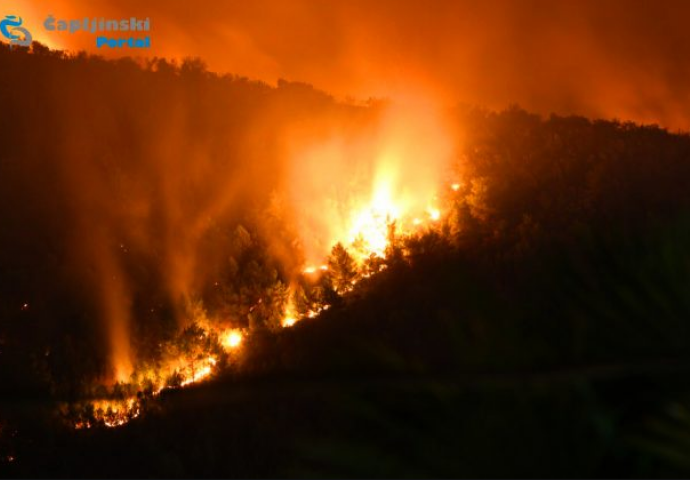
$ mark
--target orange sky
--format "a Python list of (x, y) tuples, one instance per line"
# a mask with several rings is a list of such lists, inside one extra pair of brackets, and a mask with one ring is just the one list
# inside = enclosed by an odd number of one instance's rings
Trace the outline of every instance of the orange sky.
[(41, 23), (50, 12), (59, 18), (94, 16), (150, 16), (152, 24), (150, 54), (172, 57), (201, 56), (213, 70), (241, 74), (273, 83), (279, 78), (304, 81), (342, 97), (399, 96), (422, 90), (448, 103), (460, 101), (499, 109), (514, 102), (539, 113), (572, 113), (655, 122), (673, 128), (690, 128), (690, 64), (687, 60), (690, 49), (690, 1), (603, 0), (590, 1), (496, 0), (492, 1), (316, 0), (272, 0), (195, 2), (176, 0), (0, 0), (1, 12), (23, 15), (36, 38), (57, 46), (97, 51), (93, 34), (54, 33), (47, 39)]

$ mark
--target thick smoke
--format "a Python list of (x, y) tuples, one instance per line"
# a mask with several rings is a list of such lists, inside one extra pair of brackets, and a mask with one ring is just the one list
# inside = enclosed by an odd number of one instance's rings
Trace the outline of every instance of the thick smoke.
[[(485, 2), (461, 1), (420, 1), (334, 2), (298, 1), (218, 2), (193, 9), (184, 1), (135, 2), (131, 0), (111, 1), (66, 0), (51, 2), (51, 12), (39, 1), (32, 2), (32, 18), (39, 23), (49, 12), (61, 17), (148, 15), (152, 21), (152, 54), (177, 57), (202, 56), (212, 69), (273, 81), (280, 77), (307, 82), (339, 95), (396, 97), (422, 88), (449, 103), (457, 101), (499, 109), (514, 103), (541, 113), (579, 114), (657, 123), (670, 128), (690, 128), (688, 114), (690, 70), (684, 60), (690, 51), (690, 32), (686, 27), (690, 4), (681, 0), (656, 1), (524, 1), (496, 0)], [(94, 50), (94, 38), (89, 34), (51, 35), (56, 45)]]

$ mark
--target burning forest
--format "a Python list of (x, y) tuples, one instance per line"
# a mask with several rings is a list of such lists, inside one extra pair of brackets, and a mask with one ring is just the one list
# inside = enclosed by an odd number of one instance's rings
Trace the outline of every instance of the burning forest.
[[(144, 401), (151, 401), (165, 389), (177, 389), (204, 381), (220, 371), (231, 368), (241, 354), (242, 339), (257, 329), (273, 330), (291, 327), (304, 318), (315, 319), (333, 303), (354, 290), (359, 282), (384, 270), (394, 247), (404, 257), (401, 246), (407, 240), (432, 232), (440, 232), (444, 223), (440, 207), (451, 203), (459, 184), (441, 184), (441, 171), (452, 176), (450, 164), (451, 151), (437, 135), (424, 142), (411, 142), (417, 149), (398, 141), (414, 132), (427, 138), (430, 118), (412, 120), (409, 112), (384, 106), (382, 139), (352, 138), (353, 146), (345, 146), (343, 139), (330, 137), (289, 153), (290, 177), (285, 194), (279, 187), (270, 193), (276, 203), (285, 195), (295, 203), (275, 211), (275, 203), (262, 208), (258, 222), (271, 212), (294, 219), (297, 229), (288, 263), (281, 263), (281, 257), (270, 258), (272, 238), (252, 240), (252, 234), (239, 223), (232, 233), (232, 242), (241, 256), (258, 240), (261, 258), (253, 259), (248, 268), (260, 268), (254, 273), (259, 277), (268, 262), (278, 262), (273, 278), (260, 280), (267, 287), (248, 294), (239, 288), (239, 303), (216, 299), (211, 313), (205, 307), (203, 290), (186, 289), (167, 293), (180, 293), (181, 305), (170, 305), (177, 313), (178, 334), (161, 341), (153, 354), (137, 359), (132, 348), (133, 341), (118, 336), (116, 341), (126, 341), (126, 346), (112, 344), (110, 374), (94, 385), (93, 395), (100, 395), (96, 400), (64, 405), (64, 416), (78, 429), (101, 425), (108, 427), (122, 426), (142, 413)], [(235, 272), (222, 272), (212, 283), (212, 291), (231, 289), (226, 276), (246, 271), (236, 263), (230, 263)], [(421, 157), (420, 145), (442, 149), (432, 155), (437, 161), (415, 166), (415, 159)], [(366, 161), (349, 172), (345, 165), (351, 147)], [(297, 135), (288, 127), (291, 145)], [(438, 126), (432, 124), (433, 133), (438, 132)], [(237, 311), (245, 302), (245, 312)], [(126, 312), (126, 318), (132, 318), (133, 312)], [(113, 331), (123, 327), (108, 327)], [(191, 250), (200, 251), (195, 244)]]
[[(518, 106), (491, 108), (448, 102), (450, 79), (470, 89), (474, 81), (448, 67), (449, 78), (429, 80), (434, 69), (410, 66), (419, 52), (411, 50), (401, 70), (408, 81), (393, 84), (390, 96), (365, 100), (341, 96), (299, 81), (267, 82), (212, 70), (199, 58), (102, 56), (44, 45), (38, 34), (30, 47), (0, 44), (0, 102), (3, 106), (0, 197), (0, 472), (12, 476), (339, 477), (681, 476), (688, 471), (688, 334), (690, 136), (677, 106), (636, 108), (626, 92), (597, 109), (585, 101), (573, 111), (593, 115), (623, 114), (626, 120), (586, 118), (554, 105), (561, 114), (532, 113)], [(277, 69), (288, 46), (271, 61), (256, 53), (276, 40), (228, 30), (228, 39), (250, 51), (258, 69)], [(323, 14), (324, 25), (339, 25), (352, 41), (338, 49), (341, 61), (368, 36), (370, 17), (355, 31)], [(359, 87), (391, 81), (382, 62), (370, 67), (372, 79), (357, 78), (367, 64), (363, 59), (350, 80)], [(427, 49), (428, 24), (416, 48)], [(413, 11), (402, 7), (398, 20), (404, 24)], [(496, 90), (492, 79), (477, 98)], [(439, 60), (451, 54), (441, 45)]]
[[(167, 389), (180, 388), (203, 381), (239, 361), (243, 338), (256, 330), (288, 328), (304, 318), (315, 318), (339, 298), (353, 291), (359, 282), (385, 269), (393, 246), (426, 232), (440, 231), (443, 222), (441, 208), (457, 195), (448, 179), (457, 180), (452, 170), (453, 146), (449, 132), (443, 132), (444, 114), (422, 100), (399, 106), (384, 102), (368, 106), (344, 105), (304, 85), (283, 83), (276, 89), (263, 84), (208, 74), (198, 62), (187, 61), (179, 68), (162, 60), (142, 66), (130, 62), (125, 69), (141, 79), (140, 90), (122, 93), (141, 99), (157, 81), (170, 91), (148, 100), (152, 118), (144, 120), (115, 105), (105, 105), (70, 125), (50, 144), (53, 157), (74, 156), (67, 164), (55, 163), (55, 198), (63, 194), (64, 230), (56, 232), (73, 267), (64, 281), (78, 285), (96, 300), (89, 315), (101, 338), (102, 358), (87, 378), (91, 385), (76, 394), (88, 400), (65, 404), (61, 410), (75, 428), (122, 425), (141, 414), (143, 404)], [(51, 85), (34, 85), (38, 91), (47, 92), (55, 82), (69, 98), (70, 76), (85, 61), (105, 73), (123, 68), (116, 63), (36, 49), (30, 53), (6, 52), (11, 61), (44, 63), (63, 72), (50, 79)], [(190, 104), (169, 104), (166, 95), (196, 95), (215, 83), (224, 93), (230, 113), (209, 119), (213, 97), (192, 100)], [(147, 141), (142, 156), (109, 150), (120, 127), (136, 137), (141, 134), (131, 123), (159, 138)], [(101, 141), (86, 141), (77, 133), (88, 125), (99, 124)], [(246, 113), (235, 108), (235, 90), (251, 92)], [(199, 138), (192, 144), (180, 140), (176, 130), (198, 128)], [(45, 96), (46, 111), (62, 109), (60, 98)], [(27, 181), (36, 173), (26, 166)], [(253, 138), (266, 144), (257, 150)], [(237, 212), (238, 202), (250, 208)], [(268, 165), (258, 159), (270, 154)], [(50, 134), (47, 127), (37, 135)]]

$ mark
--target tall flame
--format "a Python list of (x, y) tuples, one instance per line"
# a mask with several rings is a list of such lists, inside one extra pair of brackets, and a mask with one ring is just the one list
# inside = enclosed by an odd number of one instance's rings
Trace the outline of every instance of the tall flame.
[[(325, 136), (314, 125), (294, 137), (287, 188), (304, 248), (305, 260), (300, 274), (312, 276), (327, 275), (330, 269), (325, 261), (333, 246), (340, 243), (354, 260), (357, 272), (351, 276), (347, 275), (334, 287), (337, 294), (349, 293), (358, 281), (382, 269), (386, 265), (365, 262), (372, 257), (385, 258), (392, 233), (408, 235), (440, 219), (441, 215), (436, 196), (451, 156), (451, 143), (443, 128), (442, 116), (430, 103), (419, 102), (400, 106), (388, 106), (381, 115), (374, 133), (347, 134), (341, 131)], [(112, 354), (118, 382), (137, 384), (145, 379), (156, 384), (151, 394), (156, 395), (164, 389), (183, 387), (208, 379), (221, 365), (211, 349), (192, 355), (182, 353), (151, 372), (133, 371), (127, 338), (130, 310), (130, 293), (120, 279), (118, 265), (113, 256), (103, 256), (112, 262), (101, 266), (110, 276), (103, 293), (111, 324)], [(230, 355), (240, 355), (245, 332), (235, 328), (219, 329), (218, 324), (201, 315), (193, 318), (200, 329), (199, 339), (212, 338)], [(297, 297), (296, 283), (291, 286), (281, 322), (281, 327), (290, 327), (304, 318), (315, 318), (330, 305), (316, 303), (305, 306)], [(171, 292), (175, 298), (185, 295), (194, 264), (193, 249), (183, 248), (178, 262), (170, 262)], [(96, 419), (108, 426), (121, 425), (139, 414), (139, 403), (135, 401), (126, 404), (108, 405)]]
[(291, 165), (292, 171), (288, 188), (302, 235), (305, 256), (308, 264), (315, 264), (328, 254), (332, 245), (339, 242), (347, 246), (357, 244), (355, 259), (360, 260), (371, 255), (382, 257), (387, 249), (389, 226), (394, 222), (397, 229), (406, 229), (440, 218), (440, 212), (435, 205), (436, 192), (447, 169), (452, 153), (452, 144), (441, 112), (429, 98), (416, 97), (404, 104), (389, 105), (379, 119), (379, 123), (371, 136), (323, 135), (313, 138), (313, 132), (307, 131), (290, 132), (293, 140)]

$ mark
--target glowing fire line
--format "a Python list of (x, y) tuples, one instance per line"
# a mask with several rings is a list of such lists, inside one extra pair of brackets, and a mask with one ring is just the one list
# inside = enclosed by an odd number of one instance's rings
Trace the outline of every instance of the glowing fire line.
[[(358, 263), (371, 257), (385, 258), (390, 243), (389, 230), (393, 224), (399, 229), (397, 235), (406, 236), (413, 235), (430, 222), (437, 222), (442, 217), (440, 209), (428, 205), (423, 215), (413, 216), (392, 199), (391, 191), (385, 183), (373, 197), (370, 205), (355, 213), (346, 243), (346, 249)], [(94, 412), (93, 419), (107, 427), (119, 427), (140, 416), (142, 407), (139, 399), (135, 397), (124, 400), (100, 400), (92, 403)], [(209, 356), (200, 362), (178, 366), (174, 371), (180, 376), (179, 389), (209, 379), (216, 369), (218, 362), (215, 357)], [(298, 313), (294, 300), (294, 292), (290, 292), (290, 298), (286, 307), (281, 324), (283, 328), (290, 328), (303, 318), (314, 318), (331, 306), (327, 305), (317, 306), (303, 314)], [(244, 334), (241, 329), (227, 329), (218, 333), (219, 343), (228, 352), (238, 349), (243, 342)], [(318, 266), (310, 265), (301, 269), (304, 275), (326, 274), (329, 270), (327, 265), (322, 264)], [(92, 428), (93, 424), (88, 420), (79, 420), (73, 424), (76, 429)], [(177, 388), (172, 386), (158, 385), (152, 392), (153, 396), (157, 396), (167, 388)], [(459, 191), (460, 183), (452, 183), (449, 188), (454, 192)], [(352, 280), (350, 285), (343, 294), (352, 290), (358, 280)], [(359, 275), (363, 278), (369, 278), (373, 272), (363, 272)], [(380, 266), (379, 271), (385, 269), (385, 264)]]

